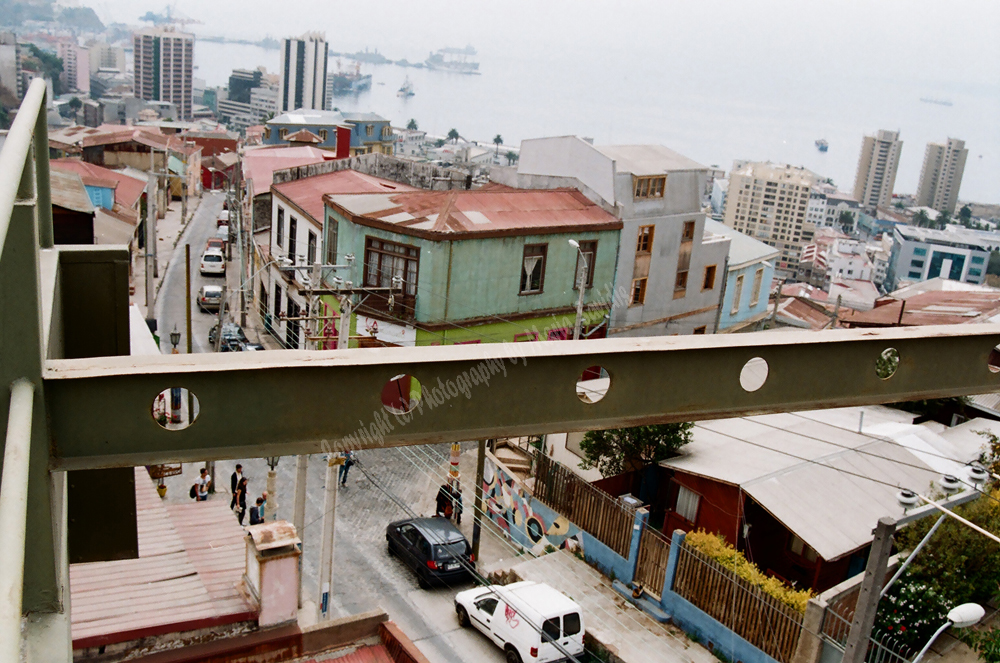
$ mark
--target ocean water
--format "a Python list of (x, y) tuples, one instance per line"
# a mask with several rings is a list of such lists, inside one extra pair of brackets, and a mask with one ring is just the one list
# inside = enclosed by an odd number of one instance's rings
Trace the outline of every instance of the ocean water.
[[(489, 145), (498, 133), (508, 146), (530, 137), (571, 134), (593, 137), (598, 143), (661, 143), (703, 163), (729, 169), (734, 159), (768, 160), (805, 166), (833, 179), (844, 191), (852, 188), (862, 136), (882, 128), (900, 131), (904, 143), (895, 191), (914, 192), (927, 142), (953, 137), (964, 139), (970, 151), (960, 196), (965, 200), (1000, 203), (1000, 4), (994, 0), (840, 0), (825, 4), (778, 0), (635, 0), (624, 4), (592, 0), (387, 1), (376, 3), (305, 0), (282, 6), (260, 0), (176, 1), (174, 8), (203, 22), (189, 27), (197, 34), (254, 38), (299, 35), (309, 30), (324, 31), (333, 51), (376, 49), (393, 60), (423, 61), (431, 51), (447, 46), (475, 46), (482, 75), (473, 76), (386, 65), (361, 67), (374, 76), (371, 91), (335, 100), (341, 110), (375, 111), (402, 126), (411, 118), (431, 134), (446, 134), (450, 128)], [(264, 66), (276, 72), (279, 52), (250, 46), (196, 43), (197, 76), (214, 85), (224, 84), (232, 68)], [(111, 0), (95, 8), (104, 19), (131, 22), (148, 9), (161, 9), (153, 0)], [(408, 75), (417, 95), (403, 99), (395, 93)], [(829, 152), (820, 154), (813, 144), (818, 137), (829, 140)], [(920, 98), (949, 100), (952, 106), (923, 103)]]

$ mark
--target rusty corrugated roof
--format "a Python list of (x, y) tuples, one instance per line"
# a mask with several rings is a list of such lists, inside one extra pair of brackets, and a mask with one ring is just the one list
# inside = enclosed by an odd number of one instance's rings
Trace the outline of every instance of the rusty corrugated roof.
[(83, 213), (93, 213), (95, 209), (90, 199), (80, 175), (74, 172), (65, 172), (53, 169), (50, 174), (52, 205)]
[(315, 223), (321, 226), (324, 218), (324, 196), (328, 194), (349, 194), (418, 191), (413, 187), (351, 170), (344, 170), (301, 179), (272, 186), (272, 190), (310, 216)]
[(104, 184), (98, 183), (94, 186), (105, 186), (109, 181), (115, 190), (115, 203), (127, 208), (133, 208), (146, 188), (146, 182), (127, 175), (119, 171), (109, 169), (77, 159), (56, 159), (50, 161), (52, 169), (67, 172), (74, 172), (80, 175), (84, 183), (88, 185), (88, 179), (95, 182), (103, 182)]
[(878, 302), (872, 311), (858, 312), (842, 316), (842, 324), (853, 327), (912, 326), (951, 324), (983, 323), (1000, 314), (1000, 292), (934, 291), (930, 291), (912, 296), (905, 300), (905, 310), (901, 301), (891, 300), (886, 303)]

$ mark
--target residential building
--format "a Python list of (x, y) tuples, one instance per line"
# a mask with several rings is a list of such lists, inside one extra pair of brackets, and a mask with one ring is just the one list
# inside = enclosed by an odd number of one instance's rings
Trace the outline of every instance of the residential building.
[(19, 101), (23, 93), (21, 63), (21, 52), (16, 36), (13, 32), (0, 32), (0, 88), (3, 88), (14, 98), (7, 103)]
[(95, 74), (99, 71), (115, 71), (122, 74), (126, 73), (126, 59), (124, 47), (110, 45), (106, 43), (97, 42), (93, 42), (88, 45), (88, 62), (91, 74)]
[(250, 110), (252, 115), (259, 121), (274, 117), (278, 114), (278, 89), (275, 87), (262, 87), (254, 87), (250, 92)]
[(926, 149), (916, 197), (917, 205), (929, 207), (943, 213), (954, 214), (968, 153), (963, 140), (948, 138), (946, 143), (928, 143)]
[(872, 213), (878, 207), (887, 207), (891, 204), (893, 191), (902, 145), (898, 131), (879, 130), (875, 136), (865, 136), (862, 142), (853, 194), (853, 198), (861, 203), (862, 207)]
[(241, 164), (244, 192), (242, 197), (244, 202), (243, 218), (253, 220), (252, 226), (255, 232), (267, 229), (270, 225), (273, 213), (271, 190), (274, 171), (318, 164), (335, 157), (333, 153), (313, 147), (261, 146), (245, 150)]
[(802, 247), (813, 240), (816, 226), (807, 219), (810, 196), (816, 177), (814, 173), (802, 167), (761, 162), (745, 162), (735, 165), (730, 175), (724, 218), (725, 225), (757, 239), (779, 250), (776, 269), (780, 278), (786, 278), (794, 274), (800, 260)]
[(722, 306), (719, 310), (718, 332), (731, 332), (745, 330), (764, 319), (767, 315), (769, 298), (774, 277), (774, 260), (781, 254), (778, 250), (711, 219), (705, 221), (706, 231), (728, 237), (730, 241)]
[(168, 28), (148, 28), (134, 34), (134, 91), (136, 97), (147, 100), (172, 102), (178, 108), (179, 119), (188, 120), (192, 118), (193, 85), (194, 35), (175, 31)]
[(280, 113), (301, 109), (322, 111), (325, 107), (326, 97), (326, 84), (328, 57), (328, 46), (324, 33), (312, 32), (304, 35), (300, 38), (285, 38), (282, 47), (279, 73), (281, 77), (278, 96)]
[(252, 70), (240, 69), (234, 69), (229, 77), (228, 94), (229, 100), (245, 104), (250, 104), (251, 98), (251, 90), (260, 86), (263, 73), (261, 69)]
[(725, 209), (725, 204), (729, 183), (729, 179), (724, 178), (714, 180), (712, 186), (712, 191), (710, 195), (710, 202), (712, 209), (713, 215), (721, 219)]
[(397, 156), (418, 157), (423, 155), (426, 141), (426, 131), (397, 128), (393, 128), (392, 130), (395, 142), (394, 149), (394, 154)]
[(902, 284), (923, 281), (940, 276), (947, 279), (980, 285), (984, 283), (990, 254), (997, 241), (995, 237), (982, 237), (979, 231), (961, 229), (950, 231), (899, 225), (895, 227), (889, 267), (887, 273), (887, 288), (893, 291)]
[(63, 71), (60, 75), (64, 88), (67, 92), (79, 92), (85, 94), (90, 94), (90, 76), (89, 49), (82, 47), (71, 41), (60, 41), (57, 46), (57, 53), (63, 63)]
[(217, 115), (220, 121), (224, 123), (234, 130), (239, 130), (257, 123), (261, 120), (253, 111), (249, 103), (244, 103), (221, 98), (216, 101), (217, 109)]
[(831, 282), (837, 280), (847, 280), (868, 281), (872, 280), (874, 270), (867, 253), (867, 246), (862, 241), (846, 238), (838, 238), (833, 243), (829, 250), (826, 262), (828, 266), (827, 280)]
[(318, 137), (317, 147), (333, 151), (338, 158), (371, 153), (392, 154), (395, 145), (390, 121), (374, 113), (343, 113), (332, 111), (298, 109), (273, 118), (267, 122), (264, 137), (264, 143), (270, 145), (288, 144), (288, 138), (299, 131), (306, 130)]
[(135, 234), (139, 224), (140, 206), (147, 185), (146, 181), (127, 175), (121, 171), (108, 169), (77, 159), (58, 159), (50, 161), (52, 170), (69, 174), (74, 173), (80, 177), (92, 204), (97, 209), (93, 223), (94, 244), (124, 244), (135, 250)]
[(96, 211), (80, 175), (76, 173), (53, 169), (50, 173), (53, 235), (55, 244), (95, 244), (94, 220)]
[(713, 333), (722, 292), (724, 267), (729, 248), (729, 238), (705, 231), (705, 214), (701, 207), (706, 167), (661, 145), (597, 146), (574, 135), (522, 141), (517, 167), (491, 169), (491, 179), (499, 183), (523, 189), (577, 187), (585, 196), (615, 214), (623, 224), (613, 293), (606, 297), (612, 301), (608, 333), (627, 336)]
[[(575, 189), (517, 190), (500, 187), (473, 191), (419, 191), (325, 196), (326, 214), (322, 253), (326, 261), (340, 263), (348, 253), (358, 257), (353, 271), (336, 274), (366, 291), (357, 309), (353, 333), (371, 337), (370, 344), (420, 345), (572, 339), (582, 260), (587, 266), (582, 327), (591, 339), (600, 335), (608, 308), (606, 294), (614, 282), (621, 222)], [(304, 251), (300, 245), (288, 246), (293, 236), (290, 229), (274, 249), (287, 255)], [(295, 311), (299, 305), (294, 300), (275, 310)], [(569, 244), (570, 239), (579, 243), (579, 249)]]

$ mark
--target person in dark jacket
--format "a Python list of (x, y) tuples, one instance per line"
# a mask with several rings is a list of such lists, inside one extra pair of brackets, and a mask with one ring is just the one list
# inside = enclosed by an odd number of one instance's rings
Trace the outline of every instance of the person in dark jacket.
[(256, 505), (250, 508), (250, 518), (249, 525), (256, 525), (263, 522), (261, 511), (264, 500), (259, 497), (256, 501)]
[(248, 480), (242, 476), (234, 491), (231, 503), (231, 507), (236, 514), (241, 527), (243, 524), (244, 518), (246, 514), (246, 496), (248, 488)]
[(240, 480), (244, 478), (242, 471), (242, 464), (236, 464), (234, 473), (231, 476), (231, 493), (235, 494)]

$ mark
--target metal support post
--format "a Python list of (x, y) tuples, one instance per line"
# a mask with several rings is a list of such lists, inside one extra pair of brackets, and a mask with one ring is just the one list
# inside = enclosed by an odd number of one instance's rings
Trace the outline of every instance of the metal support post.
[(855, 613), (843, 658), (843, 663), (864, 663), (868, 650), (868, 644), (876, 615), (881, 588), (884, 581), (893, 541), (893, 535), (896, 529), (896, 521), (889, 517), (883, 517), (878, 521), (865, 573), (860, 590)]
[(10, 407), (7, 426), (2, 474), (0, 481), (0, 661), (20, 661), (21, 627), (29, 479), (29, 463), (33, 408), (33, 384), (25, 379), (19, 379), (11, 385)]
[(191, 283), (191, 259), (190, 244), (185, 244), (185, 280), (186, 302), (186, 349), (188, 354), (191, 354), (193, 350), (192, 331)]
[(324, 514), (320, 566), (320, 601), (318, 607), (318, 621), (325, 621), (329, 616), (333, 561), (334, 557), (335, 527), (335, 514), (339, 482), (338, 477), (339, 467), (344, 461), (343, 457), (338, 454), (330, 454), (326, 471), (325, 484)]
[(483, 508), (483, 487), (485, 458), (487, 439), (480, 439), (478, 443), (477, 462), (473, 519), (473, 537), (472, 544), (473, 554), (478, 563), (480, 556), (481, 524), (481, 515)]
[(944, 521), (946, 520), (946, 516), (942, 514), (924, 537), (909, 555), (894, 575), (882, 589), (880, 593), (880, 598), (886, 594), (894, 583), (900, 578), (917, 555), (936, 532)]
[[(303, 531), (305, 523), (306, 492), (308, 471), (309, 455), (298, 455), (296, 458), (296, 476), (294, 492), (293, 524), (300, 539), (303, 539)], [(301, 555), (299, 556), (300, 568), (300, 581), (298, 589), (298, 607), (302, 608)]]
[[(34, 132), (36, 192), (36, 212), (38, 223), (38, 229), (39, 247), (44, 248), (52, 248), (54, 244), (54, 237), (52, 216), (51, 192), (47, 120), (45, 111), (39, 113), (35, 123)], [(43, 92), (42, 109), (46, 108), (45, 94)]]
[(152, 319), (155, 298), (154, 291), (154, 283), (155, 245), (156, 241), (155, 230), (156, 202), (156, 188), (155, 175), (151, 174), (147, 186), (147, 209), (144, 239), (145, 246), (144, 255), (146, 320)]
[[(150, 171), (153, 184), (152, 183), (153, 192), (151, 209), (152, 209), (150, 228), (147, 232), (152, 232), (152, 245), (147, 244), (147, 253), (152, 255), (152, 276), (158, 279), (158, 261), (157, 232), (159, 184), (158, 177), (155, 166), (155, 151), (152, 147), (150, 150)], [(169, 207), (169, 176), (168, 174), (167, 185), (168, 196), (165, 207)], [(166, 157), (165, 162), (164, 170), (167, 170), (169, 161)]]
[(583, 318), (583, 309), (587, 276), (587, 262), (581, 250), (579, 253), (581, 267), (578, 271), (579, 275), (578, 284), (579, 291), (577, 304), (575, 325), (574, 327), (573, 340), (579, 340), (581, 334)]
[(338, 335), (337, 350), (349, 348), (349, 335), (351, 311), (351, 301), (349, 295), (343, 295), (339, 298), (340, 304), (340, 317), (338, 331)]
[(222, 293), (220, 301), (220, 305), (217, 318), (217, 330), (213, 350), (220, 353), (221, 349), (223, 331), (224, 317), (226, 305), (227, 292), (227, 288), (224, 284), (222, 287)]

